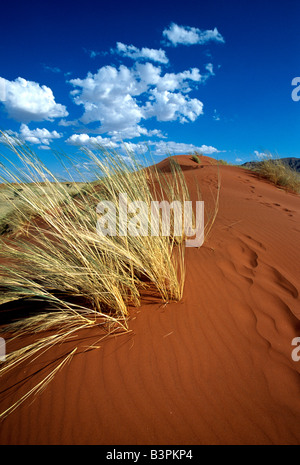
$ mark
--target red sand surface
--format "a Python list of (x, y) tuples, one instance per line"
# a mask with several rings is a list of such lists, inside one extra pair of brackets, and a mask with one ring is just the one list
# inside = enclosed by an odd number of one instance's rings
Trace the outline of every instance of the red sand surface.
[[(300, 444), (300, 362), (292, 361), (292, 339), (300, 336), (300, 306), (299, 293), (300, 271), (300, 225), (299, 196), (284, 191), (259, 178), (255, 174), (237, 167), (220, 166), (221, 186), (219, 212), (208, 239), (202, 247), (186, 249), (186, 280), (183, 300), (178, 303), (163, 304), (153, 298), (146, 298), (141, 308), (131, 310), (130, 333), (96, 342), (101, 337), (96, 328), (79, 333), (69, 347), (58, 347), (48, 352), (32, 367), (20, 367), (6, 379), (1, 381), (1, 390), (5, 390), (6, 383), (25, 378), (32, 369), (42, 368), (65, 350), (76, 346), (81, 347), (70, 363), (59, 372), (43, 392), (23, 404), (0, 424), (0, 444), (81, 444), (130, 445), (257, 444)], [(178, 157), (193, 193), (194, 179), (199, 180), (207, 214), (212, 207), (217, 185), (217, 169), (208, 158), (200, 167), (187, 156)], [(0, 405), (1, 411), (24, 393), (40, 379), (38, 374), (23, 384), (18, 384), (12, 392), (4, 391)], [(167, 172), (169, 163), (164, 161), (159, 165)], [(85, 350), (91, 344), (102, 346), (91, 350)]]

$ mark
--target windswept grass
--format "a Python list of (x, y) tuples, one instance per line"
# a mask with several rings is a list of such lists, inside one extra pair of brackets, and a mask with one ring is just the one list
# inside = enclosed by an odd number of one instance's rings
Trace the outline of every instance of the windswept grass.
[(254, 168), (250, 168), (255, 171), (262, 177), (268, 180), (273, 183), (277, 186), (281, 186), (287, 190), (297, 193), (300, 193), (300, 174), (296, 171), (292, 169), (286, 164), (283, 161), (270, 158), (268, 158), (256, 164)]
[(226, 160), (220, 159), (219, 158), (218, 163), (219, 165), (228, 166), (229, 164)]
[[(22, 182), (13, 186), (10, 184), (0, 184), (0, 236), (7, 233), (14, 233), (21, 230), (24, 225), (24, 220), (27, 224), (33, 212), (33, 210), (30, 205), (25, 202), (22, 198), (22, 193), (24, 189)], [(66, 187), (68, 192), (71, 196), (76, 194), (81, 189), (84, 187), (84, 183), (62, 183)], [(45, 195), (40, 190), (39, 191), (39, 195)], [(23, 211), (21, 215), (19, 214), (20, 210)], [(31, 188), (35, 189), (34, 184)], [(47, 190), (46, 185), (44, 190)]]
[(201, 160), (202, 154), (200, 154), (197, 152), (195, 152), (192, 156), (192, 160), (198, 164), (201, 164)]
[[(171, 174), (159, 173), (156, 167), (142, 168), (132, 153), (125, 158), (112, 150), (100, 149), (96, 152), (84, 151), (89, 161), (89, 175), (94, 174), (94, 182), (83, 179), (78, 186), (74, 181), (72, 193), (67, 184), (59, 182), (57, 178), (37, 157), (27, 146), (16, 143), (9, 147), (18, 159), (18, 164), (9, 168), (3, 164), (2, 168), (10, 182), (5, 184), (11, 193), (8, 197), (15, 208), (15, 226), (23, 225), (20, 235), (9, 240), (2, 235), (0, 252), (1, 296), (0, 303), (16, 302), (20, 305), (39, 302), (43, 307), (42, 311), (35, 312), (8, 323), (2, 329), (2, 334), (7, 334), (10, 340), (19, 339), (23, 336), (34, 335), (33, 342), (8, 354), (6, 362), (1, 365), (0, 375), (70, 337), (79, 329), (99, 325), (109, 334), (119, 329), (124, 332), (128, 330), (127, 318), (129, 305), (140, 306), (141, 292), (149, 285), (164, 302), (182, 299), (185, 274), (184, 257), (184, 230), (180, 236), (124, 235), (99, 235), (96, 229), (98, 216), (96, 208), (100, 201), (108, 200), (114, 204), (119, 215), (119, 193), (126, 194), (129, 202), (142, 200), (149, 206), (148, 211), (140, 214), (148, 216), (152, 200), (182, 201), (189, 200), (189, 192), (179, 165), (171, 158)], [(18, 402), (0, 415), (4, 417), (17, 407)], [(77, 170), (77, 176), (81, 175), (80, 170), (73, 165), (70, 175)], [(13, 201), (18, 197), (18, 205)]]

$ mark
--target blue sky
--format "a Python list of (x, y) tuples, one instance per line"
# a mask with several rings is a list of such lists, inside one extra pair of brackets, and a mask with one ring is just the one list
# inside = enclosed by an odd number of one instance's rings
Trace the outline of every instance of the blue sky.
[(256, 158), (257, 154), (268, 153), (282, 157), (299, 156), (300, 103), (291, 98), (293, 78), (300, 76), (300, 0), (271, 1), (217, 0), (153, 1), (149, 3), (133, 1), (119, 2), (113, 1), (29, 1), (2, 2), (1, 8), (0, 53), (0, 128), (24, 139), (49, 163), (53, 159), (51, 148), (74, 153), (83, 145), (90, 147), (98, 143), (119, 149), (123, 143), (137, 152), (148, 144), (154, 157), (158, 160), (169, 154), (188, 153), (197, 150), (216, 158), (221, 158), (234, 163), (240, 163)]

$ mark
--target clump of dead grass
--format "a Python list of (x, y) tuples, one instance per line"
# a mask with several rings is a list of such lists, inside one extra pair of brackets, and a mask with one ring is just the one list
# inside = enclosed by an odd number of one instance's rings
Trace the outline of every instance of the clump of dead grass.
[(198, 164), (201, 164), (201, 157), (203, 156), (202, 154), (195, 151), (191, 158), (192, 158), (192, 160)]
[(285, 163), (279, 159), (274, 159), (269, 157), (257, 163), (254, 169), (260, 176), (266, 179), (276, 185), (284, 188), (289, 191), (300, 193), (300, 174), (296, 171), (292, 169)]
[[(175, 200), (189, 201), (189, 192), (179, 165), (171, 159), (171, 174), (159, 173), (155, 166), (148, 169), (141, 167), (134, 154), (128, 153), (126, 159), (114, 151), (101, 148), (96, 152), (84, 151), (89, 161), (89, 173), (95, 177), (94, 182), (83, 179), (76, 191), (71, 193), (67, 185), (59, 181), (28, 147), (16, 141), (10, 148), (20, 163), (11, 167), (2, 166), (10, 181), (6, 183), (12, 194), (11, 199), (18, 197), (19, 204), (15, 209), (15, 226), (23, 225), (20, 236), (8, 241), (1, 239), (0, 263), (1, 289), (1, 303), (42, 301), (44, 310), (9, 323), (1, 329), (12, 341), (30, 335), (36, 336), (33, 342), (8, 354), (0, 369), (0, 376), (23, 362), (37, 356), (57, 343), (67, 340), (79, 329), (99, 325), (109, 333), (117, 328), (127, 332), (128, 305), (140, 305), (141, 291), (151, 284), (163, 301), (180, 300), (182, 296), (185, 276), (184, 255), (184, 230), (181, 237), (115, 235), (99, 235), (96, 229), (97, 217), (96, 207), (100, 201), (108, 200), (114, 203), (117, 213), (119, 208), (118, 193), (126, 193), (129, 202), (143, 200), (148, 205), (159, 197), (171, 202)], [(17, 407), (17, 403), (0, 415), (2, 419)], [(83, 174), (73, 165), (78, 175)], [(19, 401), (26, 400), (27, 395)], [(65, 360), (69, 360), (70, 353)]]

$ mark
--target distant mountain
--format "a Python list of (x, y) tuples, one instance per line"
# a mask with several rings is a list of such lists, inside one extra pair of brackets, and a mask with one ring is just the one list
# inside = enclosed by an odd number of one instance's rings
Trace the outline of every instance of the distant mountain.
[[(274, 160), (274, 161), (279, 160), (284, 163), (286, 164), (292, 169), (300, 173), (300, 158), (292, 157), (286, 157), (288, 158), (283, 158)], [(252, 162), (247, 162), (240, 166), (244, 166), (251, 169), (252, 168), (258, 167), (261, 162), (259, 161), (250, 161)]]

